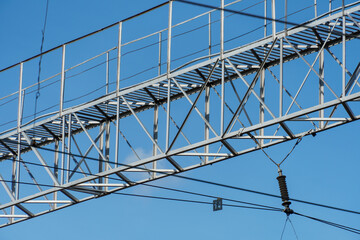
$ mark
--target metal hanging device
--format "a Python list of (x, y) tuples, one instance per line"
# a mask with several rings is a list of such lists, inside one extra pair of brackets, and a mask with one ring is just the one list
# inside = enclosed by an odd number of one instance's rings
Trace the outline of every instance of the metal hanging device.
[(278, 171), (279, 175), (277, 178), (279, 186), (281, 196), (282, 200), (282, 205), (285, 207), (283, 211), (289, 216), (291, 214), (295, 212), (289, 207), (291, 203), (289, 200), (289, 196), (286, 181), (286, 176), (282, 174), (282, 169), (281, 171), (280, 167)]

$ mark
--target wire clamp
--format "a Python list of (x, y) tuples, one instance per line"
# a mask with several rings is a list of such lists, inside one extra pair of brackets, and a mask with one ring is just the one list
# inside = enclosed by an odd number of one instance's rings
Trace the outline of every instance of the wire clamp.
[(222, 198), (218, 198), (215, 200), (213, 200), (213, 211), (217, 211), (222, 210)]

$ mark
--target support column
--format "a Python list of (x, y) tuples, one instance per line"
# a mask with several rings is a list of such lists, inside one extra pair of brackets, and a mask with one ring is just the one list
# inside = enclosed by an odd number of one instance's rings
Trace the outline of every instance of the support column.
[[(207, 122), (210, 122), (210, 87), (208, 86), (206, 86), (205, 91), (205, 118)], [(205, 141), (209, 139), (209, 127), (206, 123), (205, 126), (205, 130), (204, 135)], [(209, 153), (209, 145), (206, 145), (204, 148), (204, 152), (207, 153)], [(208, 156), (205, 156), (205, 165), (208, 161)]]
[(343, 64), (342, 69), (342, 97), (345, 97), (346, 77), (346, 26), (345, 9), (345, 5), (344, 0), (342, 0), (342, 60)]
[(281, 38), (280, 41), (280, 77), (279, 94), (279, 117), (282, 117), (283, 113), (283, 63), (284, 65), (283, 58), (283, 38)]
[(222, 67), (221, 74), (221, 109), (220, 118), (221, 116), (220, 123), (220, 134), (221, 136), (224, 132), (224, 111), (225, 91), (225, 82), (224, 77), (225, 79), (224, 51), (224, 0), (221, 0), (221, 25), (220, 42), (221, 46), (220, 47), (220, 51), (221, 69)]
[[(59, 158), (59, 143), (58, 139), (55, 139), (54, 146), (54, 174), (57, 180), (59, 180), (58, 170)], [(53, 200), (56, 201), (57, 199), (57, 190), (53, 195)], [(57, 207), (57, 205), (55, 202), (53, 205), (54, 209), (58, 208)]]
[(211, 32), (212, 34), (211, 27), (211, 12), (209, 12), (208, 19), (208, 41), (209, 55), (209, 59), (211, 58), (210, 55), (211, 57), (212, 47), (212, 41)]
[[(208, 86), (206, 86), (205, 91), (205, 118), (209, 123), (210, 119), (210, 87)], [(211, 12), (209, 12), (208, 19), (208, 47), (209, 59), (211, 59), (212, 48), (211, 37)], [(204, 124), (205, 127), (204, 132), (204, 139), (207, 140), (209, 139), (209, 128), (207, 124)], [(206, 145), (204, 148), (204, 152), (207, 153), (209, 153), (209, 145)], [(205, 165), (208, 161), (209, 156), (205, 156)], [(208, 69), (211, 70), (211, 67)]]
[(109, 52), (107, 52), (106, 55), (106, 74), (105, 78), (106, 82), (106, 96), (109, 92)]
[[(101, 153), (105, 152), (104, 151), (104, 133), (105, 123), (102, 123), (100, 126), (99, 130), (101, 135), (100, 136), (99, 143), (99, 147), (98, 147)], [(99, 160), (98, 171), (99, 173), (103, 172), (104, 168), (103, 169), (104, 161), (102, 157), (102, 154), (99, 153)], [(98, 181), (98, 183), (103, 183), (103, 179), (101, 176)], [(99, 186), (99, 190), (102, 190), (103, 187), (101, 186)]]
[(267, 35), (267, 0), (264, 0), (264, 37), (268, 36)]
[(62, 139), (61, 137), (62, 144), (61, 163), (61, 167), (60, 171), (61, 175), (61, 184), (64, 184), (65, 180), (64, 176), (65, 162), (65, 127), (66, 119), (64, 115), (62, 118), (61, 132), (62, 130)]
[(169, 3), (168, 25), (168, 32), (167, 51), (167, 73), (168, 83), (167, 102), (167, 109), (166, 128), (166, 140), (165, 147), (166, 151), (168, 150), (169, 146), (170, 126), (170, 100), (171, 82), (170, 78), (171, 62), (171, 48), (172, 28), (172, 7), (173, 2), (174, 1), (170, 0)]
[[(158, 143), (158, 114), (159, 106), (156, 104), (155, 103), (154, 110), (154, 115), (153, 132), (153, 136), (155, 143), (153, 143), (153, 156), (156, 156), (157, 154), (157, 148), (156, 144)], [(156, 170), (157, 166), (157, 162), (155, 160), (152, 164), (153, 169)], [(152, 177), (155, 178), (156, 176), (156, 172), (152, 172)]]
[[(110, 170), (109, 160), (110, 154), (110, 122), (108, 121), (106, 121), (105, 126), (106, 127), (105, 132), (105, 156), (106, 160), (105, 165), (105, 171)], [(105, 177), (105, 182), (107, 185), (108, 181), (108, 177)], [(107, 192), (108, 188), (108, 187), (106, 187), (105, 189)]]
[[(265, 67), (262, 71), (261, 69), (260, 86), (260, 98), (265, 104), (265, 69), (266, 71)], [(265, 110), (264, 106), (260, 103), (259, 112), (259, 121), (261, 125), (264, 121), (264, 114), (265, 114), (264, 110)], [(264, 136), (264, 130), (262, 127), (259, 131), (259, 135), (261, 136)], [(260, 144), (263, 144), (263, 139), (261, 139), (259, 140)]]
[(120, 100), (119, 96), (120, 84), (120, 79), (121, 59), (121, 55), (122, 35), (122, 22), (119, 22), (118, 37), (118, 42), (117, 51), (118, 49), (117, 56), (117, 70), (116, 87), (117, 105), (116, 118), (116, 125), (115, 144), (115, 167), (119, 166), (118, 165), (119, 151), (119, 141), (120, 121)]
[[(158, 119), (159, 109), (159, 105), (154, 102), (155, 106), (154, 107), (154, 115), (153, 132), (153, 136), (154, 140), (158, 145)], [(162, 32), (160, 32), (159, 35), (159, 46), (158, 65), (158, 76), (162, 75), (161, 74), (162, 55)], [(156, 156), (157, 154), (157, 147), (155, 143), (153, 145), (153, 156)], [(152, 163), (152, 167), (155, 171), (157, 167), (157, 161), (155, 161)], [(155, 178), (156, 176), (156, 172), (152, 172), (152, 178)], [(159, 92), (160, 90), (160, 85), (159, 87)], [(158, 96), (159, 98), (159, 93)]]
[[(320, 79), (324, 79), (324, 51), (323, 49), (320, 53), (319, 58), (319, 74), (321, 78), (319, 78), (319, 105), (323, 104), (324, 102), (324, 82)], [(319, 117), (322, 118), (324, 117), (324, 111), (323, 109), (319, 111)], [(324, 122), (322, 121), (319, 122), (319, 127), (322, 128), (324, 127)]]
[(67, 157), (66, 174), (66, 182), (69, 182), (70, 166), (71, 156), (70, 158), (71, 150), (71, 135), (72, 117), (71, 113), (68, 118), (68, 129), (67, 138), (68, 142), (67, 147)]
[(276, 37), (276, 13), (275, 4), (275, 0), (272, 0), (272, 35), (274, 40)]
[(66, 45), (63, 45), (62, 48), (62, 59), (61, 74), (61, 78), (60, 95), (60, 115), (62, 116), (64, 100), (65, 76), (65, 53)]

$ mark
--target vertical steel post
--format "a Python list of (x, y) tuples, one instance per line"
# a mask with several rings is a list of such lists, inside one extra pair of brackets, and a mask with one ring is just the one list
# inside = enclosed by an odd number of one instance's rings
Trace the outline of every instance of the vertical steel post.
[(332, 5), (332, 0), (329, 0), (329, 15), (331, 15)]
[[(105, 171), (110, 170), (109, 162), (110, 152), (110, 121), (106, 121), (105, 126), (106, 126), (105, 133), (105, 159), (106, 157), (105, 164)], [(108, 182), (108, 178), (106, 175), (105, 180), (106, 185)], [(108, 187), (106, 187), (105, 189), (107, 192), (108, 188)]]
[(316, 19), (318, 14), (317, 13), (317, 0), (314, 0), (314, 11), (315, 17)]
[(211, 58), (210, 55), (211, 57), (212, 47), (212, 42), (211, 31), (212, 33), (211, 28), (211, 12), (209, 12), (208, 19), (209, 24), (208, 25), (208, 36), (209, 40), (208, 38), (209, 50), (209, 59)]
[[(261, 72), (260, 81), (260, 97), (264, 103), (265, 99), (265, 70), (264, 68)], [(275, 16), (275, 4), (274, 0), (271, 0), (272, 26), (272, 35), (274, 40), (275, 38), (276, 29), (275, 26), (275, 20), (274, 22)], [(264, 5), (264, 37), (268, 36), (267, 35), (267, 1), (265, 0)], [(259, 122), (262, 123), (264, 122), (264, 107), (260, 102), (259, 111)], [(262, 136), (264, 135), (264, 130), (263, 128), (259, 130), (259, 135)], [(262, 139), (258, 142), (263, 145), (263, 139)], [(266, 53), (266, 50), (264, 47), (264, 57)]]
[[(59, 143), (58, 139), (55, 139), (54, 148), (54, 174), (57, 179), (58, 179), (58, 171), (59, 155)], [(58, 191), (54, 192), (53, 196), (53, 200), (57, 200), (57, 192)], [(54, 208), (55, 210), (57, 206), (55, 202), (54, 204)]]
[[(157, 144), (158, 140), (158, 118), (159, 108), (158, 104), (154, 103), (154, 117), (153, 122), (154, 120), (153, 127), (153, 136), (154, 140)], [(159, 45), (158, 64), (158, 76), (162, 75), (161, 74), (162, 49), (162, 32), (159, 32)], [(156, 156), (157, 154), (157, 148), (155, 143), (153, 145), (153, 156)], [(157, 161), (155, 161), (152, 163), (152, 167), (155, 171), (157, 167)], [(156, 172), (152, 172), (152, 178), (155, 178), (156, 176)], [(160, 90), (160, 85), (159, 88)]]
[(279, 95), (279, 116), (280, 118), (283, 114), (283, 38), (281, 38), (280, 41), (280, 78)]
[(346, 26), (345, 9), (345, 5), (344, 0), (342, 0), (342, 59), (343, 63), (342, 68), (342, 97), (345, 97), (346, 77)]
[(167, 100), (167, 104), (166, 115), (167, 113), (166, 122), (166, 140), (165, 145), (166, 151), (167, 151), (169, 147), (169, 143), (170, 127), (170, 108), (171, 100), (170, 102), (171, 92), (171, 81), (172, 80), (168, 79)]
[(171, 86), (170, 73), (171, 65), (170, 67), (171, 59), (171, 48), (172, 28), (172, 8), (173, 4), (172, 0), (170, 0), (169, 2), (169, 6), (168, 25), (168, 32), (167, 51), (167, 73), (168, 83), (167, 102), (167, 110), (166, 129), (166, 151), (168, 150), (169, 146), (170, 125), (170, 96)]
[(120, 80), (121, 60), (121, 55), (122, 35), (122, 22), (119, 22), (118, 36), (117, 57), (117, 69), (116, 88), (117, 103), (116, 120), (116, 125), (115, 144), (115, 167), (119, 166), (118, 165), (119, 151), (119, 141), (120, 121), (120, 100), (119, 96), (120, 84)]
[[(320, 53), (319, 58), (319, 74), (321, 78), (319, 79), (319, 103), (320, 105), (324, 103), (324, 83), (321, 79), (324, 79), (324, 52), (323, 49)], [(319, 117), (322, 118), (324, 117), (324, 111), (323, 109), (319, 111)], [(321, 122), (320, 120), (319, 125), (321, 129), (324, 125), (324, 122), (322, 121)]]
[(274, 40), (276, 37), (276, 13), (275, 4), (275, 0), (272, 0), (272, 35)]
[(169, 78), (170, 71), (171, 67), (171, 49), (172, 31), (172, 13), (173, 1), (171, 0), (169, 0), (169, 5), (168, 22), (168, 31), (167, 48), (167, 77)]
[[(100, 125), (99, 132), (101, 133), (99, 141), (99, 147), (98, 147), (101, 153), (101, 154), (99, 153), (98, 170), (99, 173), (103, 172), (104, 159), (102, 158), (104, 149), (104, 133), (103, 129), (105, 128), (105, 123), (103, 123)], [(103, 179), (101, 176), (98, 180), (98, 183), (103, 183)], [(102, 186), (99, 186), (99, 190), (102, 190)]]
[(119, 140), (120, 122), (120, 99), (121, 98), (117, 97), (117, 101), (116, 106), (117, 106), (116, 115), (116, 126), (115, 143), (115, 167), (119, 166), (118, 165), (119, 151)]
[(287, 9), (288, 7), (287, 0), (285, 0), (285, 11), (284, 9), (285, 13), (285, 22), (284, 26), (285, 32), (285, 36), (287, 36), (287, 16), (288, 18), (287, 13)]
[(65, 124), (66, 120), (65, 116), (62, 116), (62, 140), (61, 138), (62, 143), (61, 166), (60, 173), (61, 171), (61, 184), (64, 184), (64, 176), (65, 160)]
[[(157, 143), (158, 141), (158, 112), (159, 106), (156, 104), (155, 103), (154, 110), (154, 115), (153, 132), (153, 137), (155, 142)], [(157, 154), (157, 148), (155, 143), (153, 143), (153, 156), (156, 156)], [(157, 162), (155, 160), (152, 164), (153, 169), (156, 170), (157, 166)], [(156, 172), (152, 172), (152, 177), (155, 178), (156, 176)]]
[[(265, 103), (265, 69), (266, 71), (265, 67), (261, 72), (260, 83), (260, 97), (263, 103), (264, 101)], [(264, 121), (264, 107), (261, 102), (259, 108), (260, 111), (259, 114), (259, 121), (261, 125)], [(262, 136), (264, 136), (264, 128), (261, 128), (259, 131), (259, 135)], [(263, 140), (262, 138), (259, 142), (262, 144), (263, 144)]]
[[(205, 118), (207, 122), (210, 122), (210, 87), (208, 86), (206, 86), (205, 91)], [(209, 139), (209, 128), (207, 124), (205, 124), (205, 130), (204, 135), (205, 141)], [(205, 145), (204, 149), (205, 153), (209, 153), (209, 145)], [(206, 164), (208, 160), (208, 156), (205, 156), (205, 162)]]
[(121, 57), (121, 53), (122, 35), (122, 22), (119, 22), (118, 38), (117, 55), (117, 73), (116, 84), (116, 88), (117, 96), (119, 95), (120, 85), (120, 75)]
[[(209, 123), (210, 119), (210, 87), (208, 86), (206, 86), (205, 91), (205, 118)], [(212, 46), (211, 41), (211, 12), (209, 12), (208, 17), (208, 36), (209, 54), (209, 60), (211, 57), (211, 50)], [(209, 139), (209, 128), (207, 124), (205, 124), (205, 126), (204, 137), (205, 141)], [(209, 153), (209, 145), (205, 145), (204, 150), (205, 153)], [(207, 156), (205, 156), (205, 165), (208, 161), (209, 157)]]
[(65, 56), (66, 46), (65, 43), (62, 47), (62, 58), (61, 75), (61, 81), (60, 98), (60, 116), (62, 116), (63, 109), (64, 99), (65, 76)]
[(23, 63), (20, 63), (19, 87), (18, 104), (17, 128), (17, 152), (16, 161), (14, 161), (13, 168), (13, 184), (12, 188), (15, 199), (19, 199), (19, 189), (20, 171), (21, 151), (21, 135), (20, 130), (22, 122), (23, 102), (23, 92), (22, 88), (23, 82)]
[(67, 150), (67, 157), (66, 174), (66, 183), (70, 182), (69, 181), (70, 164), (71, 158), (70, 159), (71, 149), (71, 136), (72, 120), (71, 113), (68, 117), (68, 128), (67, 135), (68, 139)]
[(220, 37), (220, 41), (221, 45), (220, 50), (221, 68), (222, 68), (221, 73), (221, 100), (220, 127), (220, 134), (222, 135), (224, 132), (224, 111), (225, 91), (225, 74), (224, 57), (223, 59), (224, 51), (224, 0), (221, 0), (221, 27), (220, 32), (221, 30)]
[(107, 52), (106, 55), (106, 96), (109, 92), (109, 52)]
[(264, 0), (264, 37), (268, 36), (267, 35), (267, 0)]
[(162, 32), (159, 32), (159, 48), (158, 63), (158, 74), (160, 77), (161, 73), (162, 57)]

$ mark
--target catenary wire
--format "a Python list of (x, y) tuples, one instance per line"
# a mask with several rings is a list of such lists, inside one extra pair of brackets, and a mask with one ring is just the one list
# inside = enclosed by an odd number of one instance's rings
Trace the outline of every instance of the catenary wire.
[[(189, 194), (194, 195), (215, 199), (219, 196), (215, 196), (206, 194), (198, 193), (191, 191), (187, 191), (179, 189), (172, 188), (155, 185), (147, 183), (140, 183), (132, 182), (132, 184), (141, 185), (143, 185), (149, 187), (155, 188), (172, 191)], [(267, 208), (275, 210), (282, 211), (282, 209), (265, 205), (248, 202), (226, 198), (221, 198), (224, 200), (239, 203), (246, 204), (259, 207)], [(21, 163), (25, 163), (31, 165), (40, 167), (44, 167), (44, 165), (38, 163), (34, 163), (22, 160), (13, 160), (16, 161), (20, 161)], [(80, 174), (83, 174), (89, 176), (97, 176), (99, 175), (90, 172), (78, 171), (73, 171)], [(66, 171), (68, 170), (60, 167), (57, 167), (46, 165), (46, 167), (57, 170), (62, 170)], [(108, 177), (109, 176), (105, 177), (108, 179), (125, 182), (122, 180), (118, 178)], [(46, 186), (50, 186), (54, 187), (53, 185), (48, 185)], [(23, 183), (25, 182), (20, 182)]]
[(360, 235), (360, 230), (355, 228), (354, 228), (339, 224), (325, 220), (317, 218), (302, 214), (295, 212), (293, 213), (295, 214), (302, 217), (306, 218), (323, 223), (331, 226), (345, 230), (353, 233), (358, 234)]
[(289, 219), (289, 216), (287, 216), (285, 220), (284, 226), (283, 226), (280, 238), (280, 240), (284, 239), (283, 238), (283, 237), (286, 227), (287, 223)]
[(295, 236), (297, 240), (299, 240), (298, 236), (293, 223), (292, 222), (292, 221), (288, 215), (287, 218), (288, 218), (290, 223)]
[[(212, 202), (208, 202), (195, 200), (176, 198), (164, 197), (148, 195), (139, 194), (135, 194), (116, 192), (108, 193), (101, 190), (95, 189), (93, 191), (99, 193), (97, 194), (98, 196), (96, 197), (104, 196), (112, 194), (118, 195), (131, 196), (137, 197), (150, 198), (157, 199), (174, 201), (183, 202), (195, 203), (211, 205), (213, 204)], [(250, 209), (262, 210), (273, 211), (281, 212), (283, 210), (269, 208), (265, 207), (258, 207), (248, 206), (229, 204), (223, 204), (221, 205), (225, 206)], [(60, 186), (55, 186), (47, 184), (42, 184), (38, 183), (38, 184), (26, 182), (22, 182), (20, 181), (16, 183), (27, 185), (30, 185), (46, 187), (53, 187), (61, 189), (68, 189), (68, 188)], [(11, 183), (14, 181), (6, 180), (0, 180), (0, 182)], [(68, 190), (72, 190), (71, 188)]]
[[(203, 194), (190, 191), (188, 191), (172, 188), (155, 185), (146, 183), (141, 183), (139, 184), (135, 182), (132, 182), (132, 184), (141, 185), (160, 189), (173, 191), (178, 192), (195, 195), (205, 197), (216, 199), (218, 196)], [(230, 201), (245, 204), (261, 207), (273, 209), (282, 211), (282, 209), (274, 207), (258, 204), (242, 201), (232, 199), (228, 198), (221, 198), (228, 201)], [(14, 159), (15, 162), (20, 161), (21, 163), (25, 163), (31, 165), (41, 167), (45, 167), (50, 168), (56, 170), (62, 170), (67, 171), (69, 170), (56, 166), (57, 167), (54, 166), (44, 165), (23, 160), (18, 160)], [(72, 170), (72, 173), (73, 172), (90, 176), (99, 176), (90, 172)], [(108, 177), (109, 176), (105, 177), (112, 180), (123, 181), (125, 181), (118, 178)], [(79, 162), (75, 161), (76, 165), (77, 164)], [(162, 172), (157, 172), (160, 173)]]
[[(281, 196), (254, 190), (243, 188), (226, 184), (219, 183), (211, 181), (195, 178), (180, 175), (170, 174), (164, 173), (164, 172), (151, 169), (147, 169), (137, 166), (133, 166), (126, 164), (120, 163), (116, 163), (111, 161), (107, 161), (107, 163), (116, 164), (120, 166), (132, 168), (139, 169), (161, 174), (165, 176), (170, 176), (174, 177), (188, 180), (202, 183), (231, 189), (236, 190), (257, 194), (277, 198), (281, 198)], [(356, 214), (360, 216), (360, 212), (352, 210), (326, 205), (292, 198), (288, 199), (294, 201), (301, 203), (307, 204), (330, 209), (340, 211)], [(99, 159), (90, 157), (85, 157), (81, 155), (72, 153), (68, 153), (63, 151), (46, 148), (42, 147), (32, 146), (40, 149), (52, 152), (55, 152), (63, 154), (70, 155), (94, 161), (100, 161)], [(17, 142), (10, 140), (6, 140), (6, 141), (18, 144)], [(23, 145), (30, 147), (30, 144), (19, 143)], [(17, 161), (16, 159), (11, 161)], [(12, 159), (7, 159), (10, 160)]]

